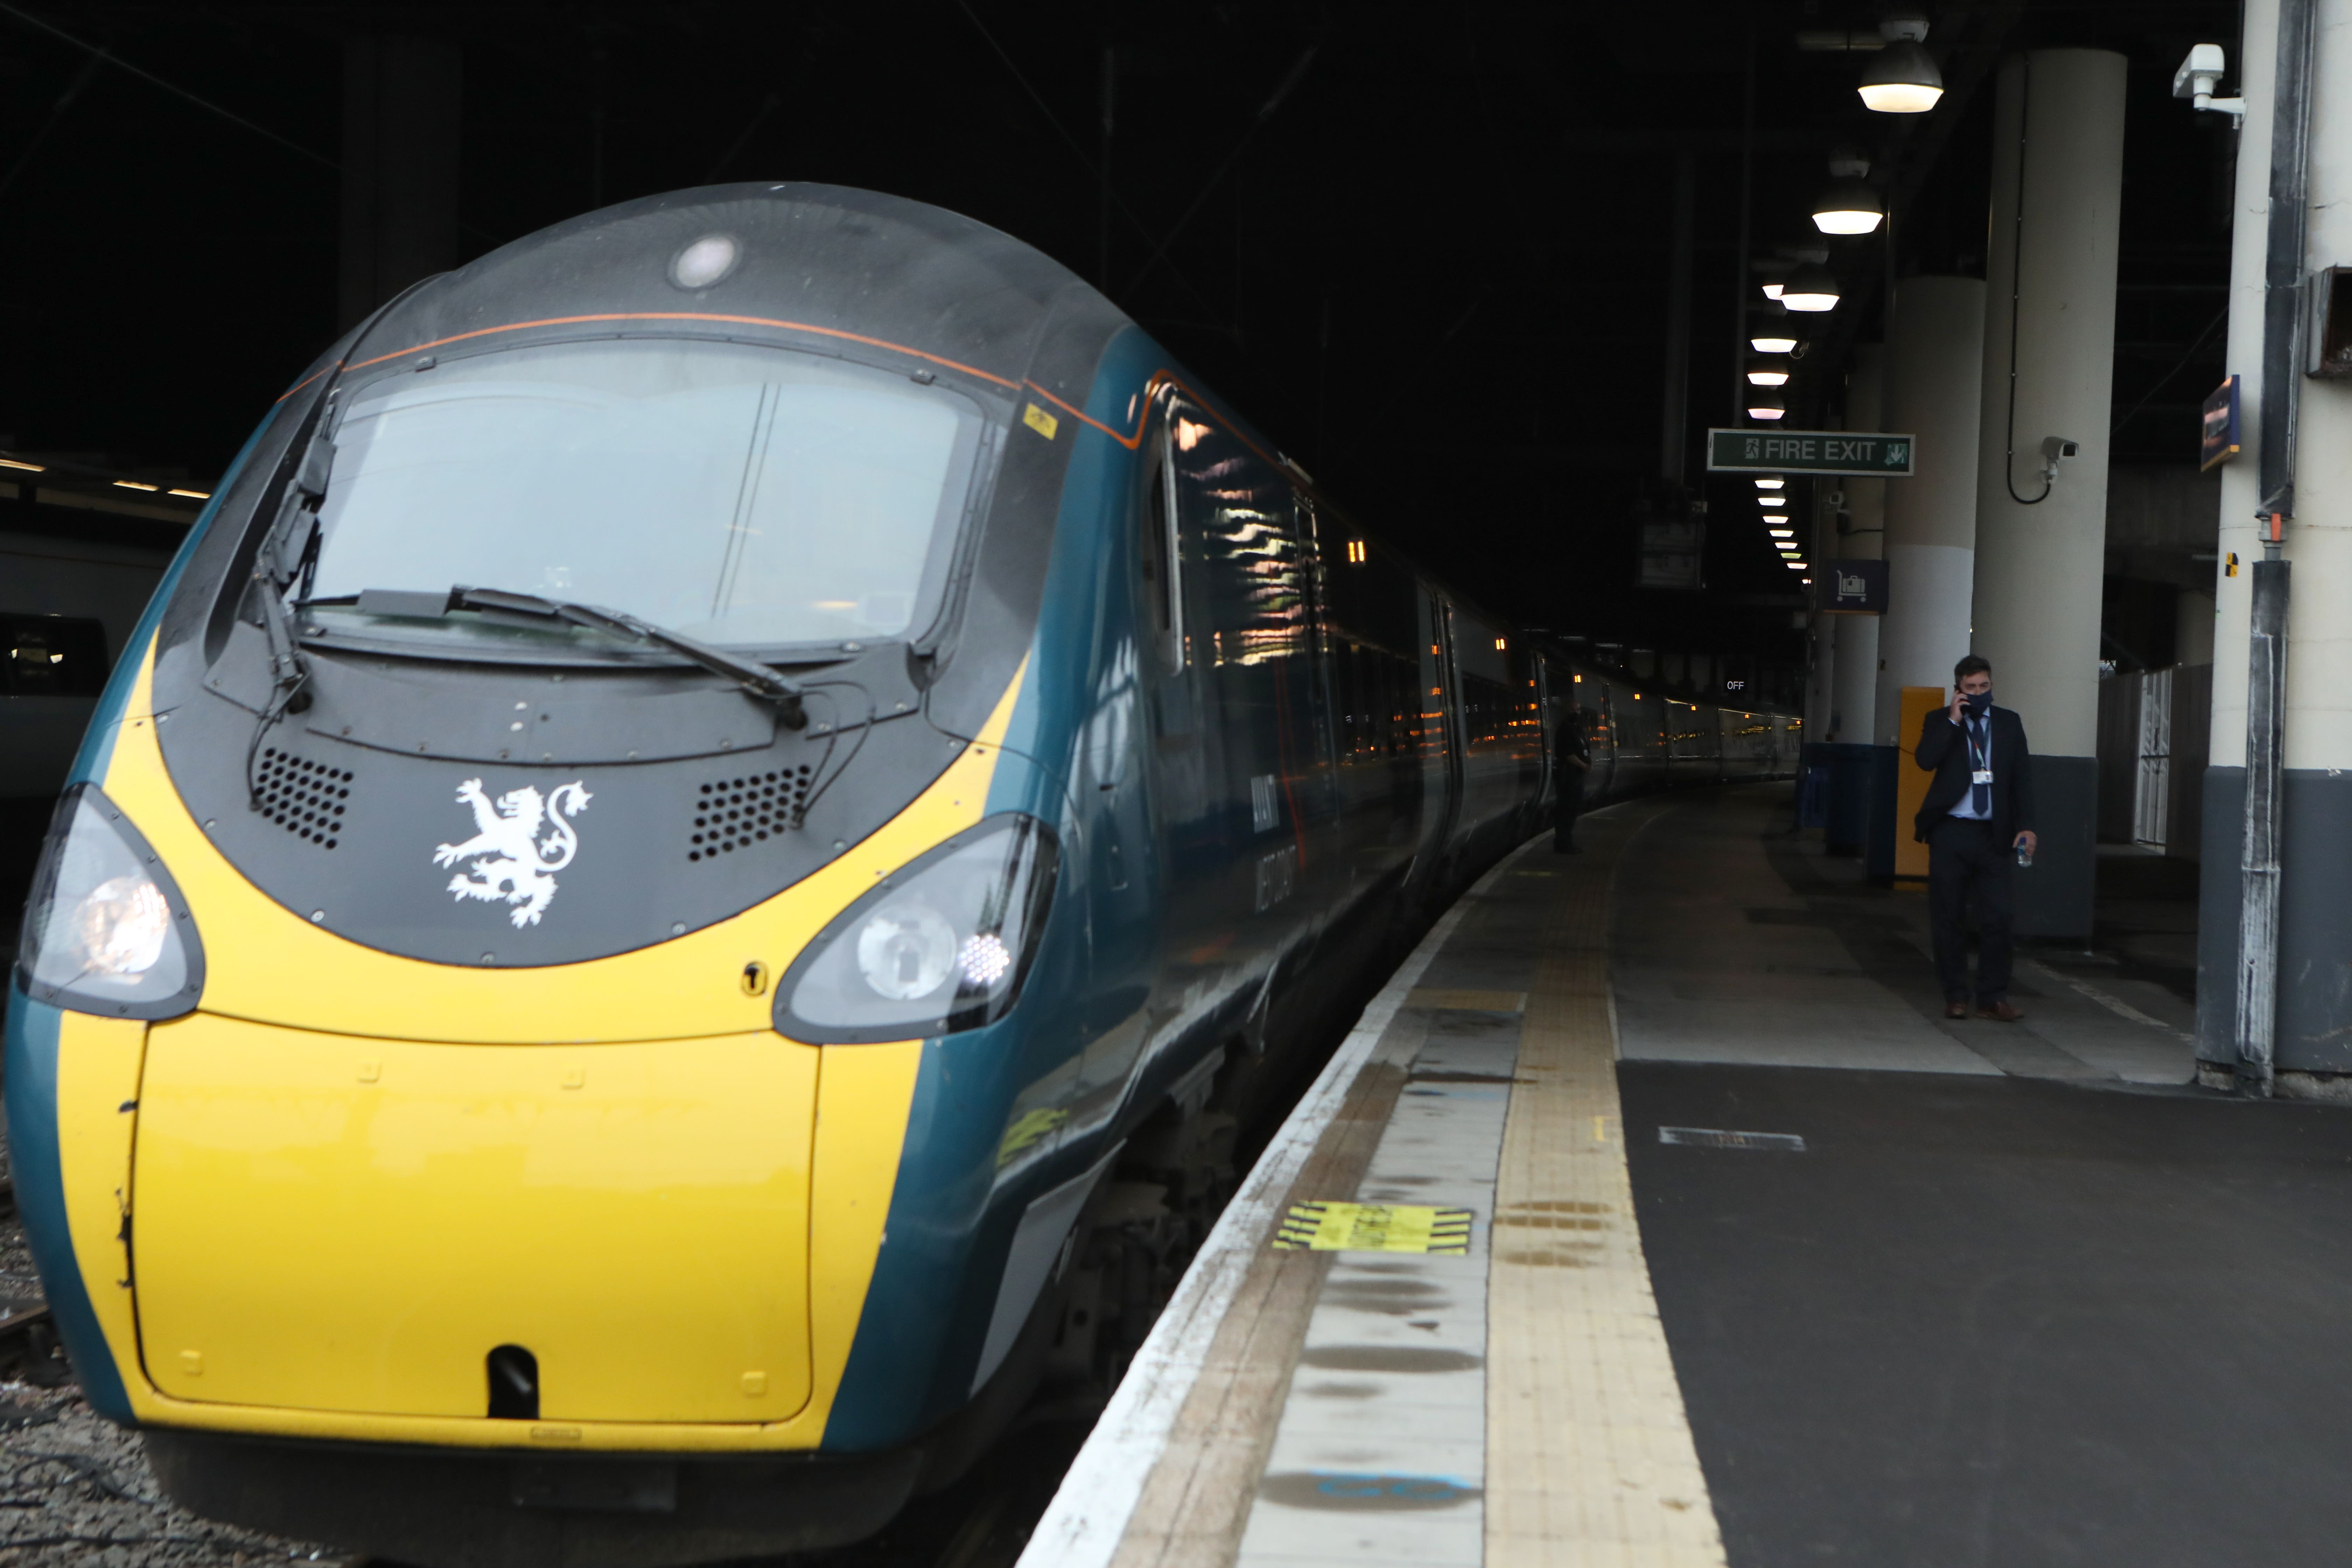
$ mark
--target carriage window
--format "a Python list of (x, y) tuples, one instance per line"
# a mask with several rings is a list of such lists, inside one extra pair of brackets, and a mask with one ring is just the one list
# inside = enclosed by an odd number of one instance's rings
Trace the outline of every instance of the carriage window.
[(49, 616), (0, 616), (0, 632), (6, 637), (6, 659), (0, 670), (0, 694), (11, 696), (97, 696), (103, 689), (110, 668), (103, 628), (97, 619)]
[(1157, 645), (1162, 667), (1171, 672), (1182, 669), (1185, 660), (1174, 489), (1174, 467), (1167, 449), (1170, 437), (1163, 426), (1153, 445), (1159, 454), (1147, 481), (1139, 545), (1151, 634)]

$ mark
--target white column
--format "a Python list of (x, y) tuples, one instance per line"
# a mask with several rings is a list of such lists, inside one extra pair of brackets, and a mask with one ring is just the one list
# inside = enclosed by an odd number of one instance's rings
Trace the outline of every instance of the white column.
[[(1996, 700), (2021, 714), (2036, 755), (2095, 757), (2100, 619), (2126, 66), (2124, 56), (2102, 50), (2049, 48), (2003, 62), (1995, 105), (1977, 537), (1974, 649), (1993, 662)], [(2061, 463), (2055, 482), (2043, 479), (2045, 438), (2074, 440), (2078, 455)]]
[[(2301, 378), (2294, 516), (2286, 522), (2284, 554), (2294, 564), (2288, 624), (2275, 1058), (2278, 1093), (2343, 1098), (2352, 1082), (2352, 996), (2341, 978), (2352, 968), (2352, 907), (2342, 898), (2346, 835), (2352, 830), (2352, 381)], [(2231, 60), (2248, 108), (2237, 157), (2227, 371), (2241, 376), (2243, 455), (2222, 468), (2213, 648), (2213, 709), (2202, 854), (2198, 1056), (2222, 1065), (2231, 1058), (2243, 795), (2251, 563), (2263, 554), (2256, 529), (2262, 354), (2277, 0), (2246, 0), (2242, 60)], [(2352, 0), (2317, 0), (2305, 269), (2352, 263)], [(2242, 565), (2234, 577), (2225, 566), (2233, 552)], [(2208, 1081), (2226, 1079), (2225, 1064)]]
[(1953, 664), (1969, 650), (1974, 570), (1980, 401), (1986, 285), (1978, 279), (1917, 276), (1898, 284), (1887, 352), (1886, 427), (1916, 437), (1913, 477), (1885, 481), (1884, 548), (1889, 572), (1889, 608), (1879, 627), (1879, 669), (1873, 737), (1877, 743), (1909, 747), (1916, 737), (1899, 735), (1901, 689), (1906, 686), (1949, 686)]
[[(1833, 740), (1831, 731), (1836, 658), (1834, 638), (1836, 622), (1847, 617), (1828, 616), (1811, 612), (1807, 635), (1809, 674), (1805, 695), (1803, 738), (1810, 742)], [(1809, 484), (1792, 480), (1790, 488), (1801, 498), (1790, 510), (1804, 550), (1815, 604), (1820, 602), (1819, 585), (1826, 582), (1824, 563), (1834, 552), (1834, 522), (1825, 497), (1838, 482), (1835, 479), (1822, 479)]]
[[(1865, 743), (1873, 739), (1879, 650), (1879, 616), (1846, 615), (1833, 617), (1833, 663), (1831, 731), (1826, 740)], [(1835, 556), (1851, 559), (1877, 559), (1883, 554), (1886, 479), (1849, 477), (1843, 480), (1850, 532), (1835, 542)], [(1885, 353), (1881, 344), (1857, 344), (1846, 390), (1845, 426), (1861, 432), (1883, 430)]]
[[(2017, 930), (2021, 935), (2089, 936), (2095, 887), (2097, 689), (2127, 60), (2113, 51), (2064, 48), (2034, 51), (2002, 62), (1995, 100), (1972, 648), (1991, 661), (1995, 700), (2021, 715), (2033, 755), (2034, 826), (2042, 840), (2033, 870), (2018, 878)], [(2051, 441), (2073, 442), (2075, 453), (2048, 476)]]

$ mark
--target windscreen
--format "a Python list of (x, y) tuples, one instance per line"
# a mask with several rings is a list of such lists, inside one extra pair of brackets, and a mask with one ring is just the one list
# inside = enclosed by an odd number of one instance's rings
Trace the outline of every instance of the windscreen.
[(694, 341), (630, 340), (514, 348), (385, 377), (362, 390), (338, 425), (311, 599), (330, 600), (376, 588), (439, 593), (460, 584), (616, 608), (714, 645), (751, 647), (914, 636), (929, 627), (980, 460), (985, 420), (971, 398), (898, 374), (791, 351)]

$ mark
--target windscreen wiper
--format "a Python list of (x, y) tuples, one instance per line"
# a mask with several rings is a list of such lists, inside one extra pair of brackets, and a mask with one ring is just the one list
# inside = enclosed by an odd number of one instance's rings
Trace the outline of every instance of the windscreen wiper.
[(509, 591), (457, 585), (445, 595), (396, 590), (369, 589), (358, 594), (355, 607), (363, 614), (436, 618), (458, 608), (495, 612), (560, 621), (661, 647), (734, 682), (748, 694), (773, 704), (784, 727), (797, 731), (806, 724), (803, 688), (768, 667), (734, 655), (623, 612)]

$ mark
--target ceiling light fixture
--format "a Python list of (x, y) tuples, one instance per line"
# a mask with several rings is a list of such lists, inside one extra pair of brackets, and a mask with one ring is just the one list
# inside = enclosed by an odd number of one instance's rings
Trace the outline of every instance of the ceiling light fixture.
[(1784, 401), (1776, 392), (1751, 393), (1747, 401), (1747, 413), (1751, 418), (1760, 421), (1776, 421), (1785, 416), (1786, 407)]
[(1787, 365), (1769, 361), (1759, 361), (1750, 363), (1746, 373), (1747, 379), (1752, 385), (1772, 387), (1783, 385), (1790, 379), (1790, 371)]
[(1836, 279), (1823, 266), (1807, 265), (1791, 273), (1785, 285), (1781, 302), (1789, 310), (1811, 313), (1825, 312), (1834, 309), (1841, 297)]
[(1875, 231), (1885, 217), (1884, 203), (1869, 186), (1857, 178), (1835, 182), (1815, 203), (1811, 219), (1823, 234), (1842, 236), (1865, 235)]
[(1754, 482), (1759, 490), (1780, 490), (1786, 485), (1786, 479), (1779, 478), (1757, 478)]
[(1924, 113), (1933, 109), (1945, 91), (1940, 71), (1922, 45), (1929, 28), (1924, 12), (1906, 5), (1890, 11), (1882, 19), (1879, 31), (1888, 43), (1864, 68), (1857, 89), (1867, 109), (1884, 113)]
[(1769, 331), (1759, 335), (1752, 336), (1750, 340), (1752, 349), (1760, 353), (1790, 353), (1795, 349), (1798, 340), (1793, 337)]

